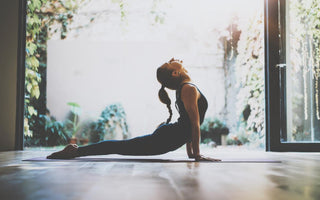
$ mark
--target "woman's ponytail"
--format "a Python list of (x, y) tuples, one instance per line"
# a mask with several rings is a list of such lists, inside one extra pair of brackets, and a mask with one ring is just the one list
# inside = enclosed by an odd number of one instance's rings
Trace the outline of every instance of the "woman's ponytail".
[(162, 103), (166, 104), (169, 112), (169, 117), (166, 122), (168, 124), (171, 120), (172, 116), (171, 101), (167, 92), (166, 91), (164, 86), (162, 84), (162, 86), (158, 93), (159, 99)]

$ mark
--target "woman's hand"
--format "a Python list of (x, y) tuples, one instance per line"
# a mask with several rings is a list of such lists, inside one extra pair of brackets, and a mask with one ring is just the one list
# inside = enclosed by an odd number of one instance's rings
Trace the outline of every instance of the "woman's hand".
[(188, 154), (188, 158), (193, 159), (191, 158), (195, 158), (196, 157), (192, 154)]
[(206, 157), (202, 155), (198, 155), (194, 157), (196, 162), (207, 161), (213, 162), (217, 162), (222, 161), (220, 159), (216, 159), (208, 157)]

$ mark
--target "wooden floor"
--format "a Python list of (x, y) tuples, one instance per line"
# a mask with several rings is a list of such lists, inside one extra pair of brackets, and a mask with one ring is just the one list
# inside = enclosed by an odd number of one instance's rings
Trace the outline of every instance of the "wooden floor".
[(120, 159), (107, 162), (100, 161), (80, 162), (70, 161), (42, 162), (21, 160), (44, 156), (50, 153), (49, 151), (13, 151), (0, 153), (0, 200), (12, 199), (21, 200), (28, 199), (32, 200), (47, 199), (60, 200), (64, 199), (109, 200), (117, 199), (122, 200), (173, 200), (177, 199), (196, 200), (206, 199), (211, 200), (221, 200), (228, 199), (263, 200), (267, 199), (278, 200), (296, 200), (320, 199), (320, 153), (269, 153), (236, 149), (226, 149), (222, 148), (208, 149), (201, 152), (222, 159), (241, 159), (245, 160), (262, 159), (281, 161), (281, 163), (206, 163), (184, 162), (161, 162), (161, 159), (186, 159), (185, 153), (182, 149), (174, 152), (159, 156), (153, 156), (153, 161), (141, 162), (145, 157), (98, 156), (93, 158), (115, 158)]

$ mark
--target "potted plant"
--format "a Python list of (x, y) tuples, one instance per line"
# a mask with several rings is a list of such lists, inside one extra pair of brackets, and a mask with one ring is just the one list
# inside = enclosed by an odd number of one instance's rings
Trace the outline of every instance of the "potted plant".
[(91, 124), (94, 122), (90, 119), (84, 121), (82, 121), (80, 131), (79, 129), (80, 134), (76, 134), (79, 136), (79, 142), (81, 145), (85, 145), (89, 143), (90, 132), (91, 130)]
[(121, 104), (117, 103), (118, 104), (111, 104), (106, 107), (101, 114), (98, 120), (94, 122), (91, 122), (89, 126), (90, 128), (90, 142), (97, 142), (106, 139), (110, 139), (114, 138), (118, 133), (119, 135), (119, 130), (120, 130), (122, 137), (122, 139), (127, 139), (129, 136), (129, 132), (128, 127), (125, 110)]
[(214, 118), (205, 118), (204, 122), (203, 123), (200, 128), (201, 132), (201, 142), (204, 143), (210, 143), (208, 142), (213, 141), (218, 145), (225, 145), (227, 144), (226, 140), (229, 133), (229, 130), (227, 126), (217, 118), (213, 119)]
[(70, 114), (68, 117), (68, 118), (65, 123), (66, 131), (67, 131), (70, 138), (70, 141), (68, 141), (72, 144), (76, 144), (78, 143), (78, 139), (76, 138), (76, 134), (78, 131), (80, 126), (79, 125), (79, 117), (81, 113), (81, 108), (79, 104), (74, 102), (69, 102), (66, 104), (70, 106)]

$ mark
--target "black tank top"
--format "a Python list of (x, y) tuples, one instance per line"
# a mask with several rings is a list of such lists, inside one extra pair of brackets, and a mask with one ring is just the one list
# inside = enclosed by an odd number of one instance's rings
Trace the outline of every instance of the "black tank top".
[(200, 120), (200, 124), (202, 124), (203, 121), (205, 116), (206, 111), (208, 107), (208, 103), (206, 98), (205, 97), (197, 87), (197, 86), (191, 83), (183, 83), (176, 91), (176, 108), (181, 116), (178, 118), (178, 122), (179, 124), (190, 125), (190, 120), (187, 112), (181, 99), (181, 90), (183, 86), (183, 85), (188, 84), (195, 86), (200, 93), (200, 97), (198, 100), (198, 107)]

